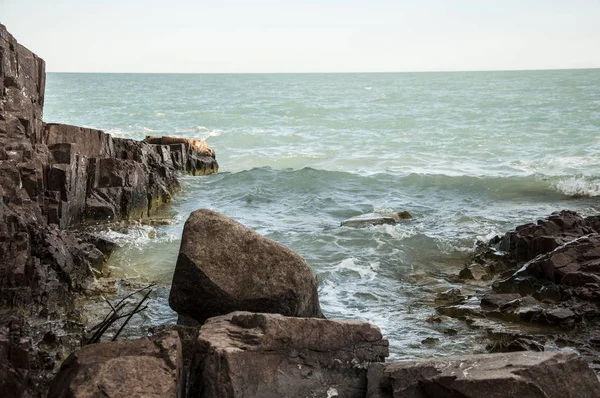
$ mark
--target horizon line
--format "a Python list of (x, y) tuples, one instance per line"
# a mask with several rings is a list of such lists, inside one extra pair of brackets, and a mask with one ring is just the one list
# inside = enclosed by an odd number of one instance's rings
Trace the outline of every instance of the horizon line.
[(166, 75), (170, 74), (207, 75), (243, 75), (290, 74), (380, 74), (420, 73), (465, 73), (498, 72), (530, 72), (553, 71), (582, 70), (599, 70), (600, 66), (595, 67), (554, 68), (517, 69), (508, 69), (454, 70), (426, 70), (392, 71), (336, 71), (320, 72), (316, 71), (310, 72), (116, 72), (86, 71), (48, 71), (45, 73), (72, 74), (156, 74), (154, 75), (162, 74)]

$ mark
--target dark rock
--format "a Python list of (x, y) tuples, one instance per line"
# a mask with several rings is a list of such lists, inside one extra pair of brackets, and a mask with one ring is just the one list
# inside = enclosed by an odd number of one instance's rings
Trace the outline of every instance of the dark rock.
[(62, 365), (49, 391), (48, 397), (73, 397), (114, 396), (129, 397), (134, 396), (157, 397), (177, 397), (181, 378), (182, 362), (181, 342), (176, 332), (172, 331), (133, 341), (117, 341), (87, 345), (71, 354)]
[(539, 220), (536, 224), (528, 224), (519, 226), (513, 231), (507, 233), (500, 239), (496, 245), (500, 250), (508, 253), (519, 261), (528, 261), (541, 254), (547, 253), (568, 242), (582, 236), (595, 232), (593, 224), (587, 222), (587, 220), (572, 211), (562, 210), (564, 211), (552, 213), (546, 220)]
[(468, 266), (461, 270), (458, 277), (465, 279), (480, 280), (489, 278), (489, 273), (485, 266), (476, 263)]
[(516, 353), (475, 355), (399, 363), (371, 364), (368, 373), (368, 398), (414, 397), (431, 398), (454, 397), (472, 398), (489, 397), (545, 397), (550, 398), (577, 397), (600, 397), (600, 383), (587, 364), (573, 353), (553, 352), (520, 352)]
[(213, 316), (223, 315), (236, 310), (277, 313), (288, 316), (309, 317), (322, 317), (318, 299), (316, 282), (311, 270), (303, 258), (286, 247), (268, 239), (231, 219), (213, 211), (202, 209), (193, 212), (185, 223), (180, 250), (175, 270), (169, 301), (170, 306), (181, 315), (192, 318), (201, 323)]
[(487, 293), (482, 297), (481, 302), (481, 306), (484, 307), (500, 309), (501, 308), (505, 308), (507, 304), (516, 302), (521, 300), (521, 295), (517, 293)]
[[(101, 272), (104, 255), (79, 232), (65, 229), (87, 223), (146, 217), (170, 199), (172, 193), (180, 188), (175, 174), (179, 171), (194, 173), (200, 168), (205, 172), (216, 172), (217, 166), (212, 149), (196, 149), (207, 144), (199, 142), (188, 148), (155, 145), (129, 140), (113, 139), (110, 135), (98, 130), (58, 124), (42, 124), (45, 83), (45, 62), (17, 42), (0, 23), (0, 306), (3, 312), (0, 318), (0, 328), (10, 325), (13, 315), (24, 325), (18, 332), (10, 332), (10, 339), (29, 342), (11, 350), (14, 361), (4, 359), (0, 371), (0, 386), (10, 386), (11, 390), (28, 395), (44, 395), (46, 379), (50, 376), (56, 360), (63, 359), (62, 352), (80, 344), (81, 326), (70, 329), (68, 325), (80, 325), (77, 313), (74, 309), (74, 295), (84, 290), (93, 274)], [(56, 345), (45, 344), (42, 340), (48, 325), (55, 325), (53, 331), (61, 337)]]
[(465, 296), (461, 295), (461, 290), (457, 288), (452, 288), (445, 291), (441, 292), (436, 295), (435, 301), (438, 302), (454, 303), (461, 302), (465, 300)]
[(364, 322), (286, 317), (280, 315), (237, 312), (228, 315), (210, 319), (202, 326), (198, 337), (199, 349), (197, 356), (197, 368), (192, 371), (190, 388), (187, 396), (208, 398), (243, 397), (350, 397), (364, 397), (367, 388), (366, 381), (367, 368), (376, 362), (382, 362), (388, 354), (388, 341), (383, 339), (378, 328)]

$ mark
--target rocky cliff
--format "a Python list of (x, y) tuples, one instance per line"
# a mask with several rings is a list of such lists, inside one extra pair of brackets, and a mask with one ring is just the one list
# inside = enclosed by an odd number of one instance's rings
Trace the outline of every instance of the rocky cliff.
[[(61, 348), (78, 345), (81, 326), (64, 327), (72, 317), (72, 295), (82, 290), (96, 268), (104, 261), (103, 253), (84, 235), (70, 229), (84, 224), (135, 219), (149, 216), (179, 189), (177, 172), (188, 172), (195, 175), (217, 172), (218, 168), (214, 152), (202, 141), (153, 137), (144, 142), (115, 138), (99, 130), (59, 124), (45, 124), (42, 120), (45, 84), (45, 62), (18, 42), (0, 23), (0, 306), (0, 391), (13, 391), (16, 397), (27, 391), (44, 391), (36, 386), (43, 375), (52, 373), (56, 359), (61, 359)], [(45, 329), (59, 328), (62, 332), (53, 334), (47, 336)], [(44, 318), (44, 325), (33, 319)]]

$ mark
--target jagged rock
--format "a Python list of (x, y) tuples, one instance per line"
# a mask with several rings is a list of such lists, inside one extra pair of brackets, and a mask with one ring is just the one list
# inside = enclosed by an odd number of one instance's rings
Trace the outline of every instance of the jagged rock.
[(542, 255), (527, 263), (522, 270), (516, 273), (514, 277), (528, 275), (560, 284), (564, 282), (566, 276), (566, 284), (572, 286), (582, 286), (588, 283), (598, 283), (600, 280), (600, 234), (596, 233), (574, 239), (549, 253)]
[(303, 258), (286, 247), (264, 237), (250, 229), (227, 217), (211, 210), (203, 209), (193, 212), (185, 223), (180, 250), (174, 274), (169, 301), (170, 306), (181, 316), (193, 319), (200, 323), (211, 317), (225, 314), (238, 310), (259, 312), (280, 313), (288, 316), (311, 317), (322, 317), (318, 298), (316, 281), (310, 268)]
[(175, 165), (179, 165), (193, 175), (201, 175), (215, 173), (218, 171), (218, 163), (216, 162), (214, 150), (209, 147), (204, 140), (199, 140), (165, 136), (159, 137), (147, 136), (144, 141), (151, 144), (159, 145), (165, 148), (165, 154), (171, 152), (170, 161)]
[(97, 396), (124, 397), (177, 397), (182, 376), (182, 351), (180, 339), (175, 331), (171, 331), (133, 341), (118, 341), (94, 344), (85, 346), (71, 354), (62, 365), (50, 388), (48, 397), (93, 397)]
[(473, 355), (396, 363), (372, 364), (368, 370), (368, 398), (393, 398), (397, 397), (434, 398), (459, 397), (467, 398), (522, 397), (558, 398), (571, 397), (600, 397), (600, 383), (587, 364), (574, 353), (556, 352), (518, 352), (516, 353)]
[[(14, 324), (4, 312), (14, 312), (25, 326), (18, 333), (10, 331), (11, 338), (30, 342), (19, 347), (27, 354), (28, 361), (11, 360), (25, 356), (11, 354), (11, 358), (0, 357), (0, 386), (11, 386), (11, 391), (23, 391), (27, 395), (45, 395), (45, 380), (52, 371), (51, 365), (63, 358), (60, 348), (50, 356), (48, 347), (39, 341), (49, 324), (57, 324), (56, 331), (63, 336), (70, 335), (65, 329), (67, 323), (75, 325), (73, 335), (81, 336), (81, 325), (74, 307), (73, 295), (83, 289), (92, 275), (100, 272), (104, 258), (101, 252), (76, 231), (63, 231), (85, 223), (145, 217), (169, 200), (172, 193), (180, 188), (175, 174), (179, 171), (194, 173), (201, 169), (205, 172), (215, 172), (217, 168), (213, 150), (210, 156), (205, 156), (206, 148), (198, 152), (199, 142), (192, 148), (182, 144), (167, 146), (114, 138), (99, 130), (56, 124), (43, 125), (42, 118), (45, 84), (45, 65), (43, 60), (21, 45), (8, 32), (0, 23), (0, 305), (3, 310), (0, 327)], [(66, 349), (79, 345), (80, 340), (61, 338), (58, 344)], [(30, 317), (42, 316), (41, 322)]]
[(486, 279), (490, 276), (487, 270), (483, 265), (476, 263), (469, 265), (460, 271), (459, 276), (460, 278), (477, 280)]
[(365, 322), (286, 317), (279, 315), (236, 312), (225, 316), (210, 319), (201, 327), (198, 339), (199, 348), (196, 360), (196, 368), (192, 370), (190, 387), (187, 396), (209, 398), (258, 397), (262, 398), (279, 397), (365, 397), (367, 368), (375, 362), (382, 362), (388, 354), (388, 341), (382, 338), (378, 328)]
[(575, 212), (564, 210), (562, 211), (553, 213), (545, 220), (539, 220), (536, 225), (532, 223), (519, 226), (513, 231), (507, 233), (501, 238), (497, 240), (496, 246), (501, 250), (508, 253), (513, 257), (519, 261), (528, 261), (541, 254), (547, 253), (568, 242), (582, 236), (595, 232), (593, 223), (589, 222)]

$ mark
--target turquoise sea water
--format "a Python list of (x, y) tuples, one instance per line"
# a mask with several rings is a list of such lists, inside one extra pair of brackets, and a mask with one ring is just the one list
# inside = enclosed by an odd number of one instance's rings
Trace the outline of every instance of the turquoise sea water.
[[(456, 286), (449, 278), (467, 262), (475, 243), (567, 207), (587, 215), (600, 213), (600, 70), (567, 70), (563, 71), (368, 74), (173, 75), (163, 74), (48, 74), (44, 120), (99, 128), (120, 137), (140, 139), (147, 135), (169, 135), (205, 139), (217, 154), (221, 169), (218, 175), (182, 178), (184, 190), (165, 211), (176, 220), (172, 226), (156, 227), (156, 238), (148, 238), (151, 227), (134, 228), (127, 233), (109, 232), (123, 244), (109, 262), (115, 275), (142, 276), (168, 285), (175, 265), (183, 223), (191, 211), (204, 207), (212, 208), (288, 246), (305, 257), (318, 276), (321, 303), (327, 317), (360, 319), (376, 323), (390, 340), (394, 358), (414, 358), (482, 350), (474, 332), (448, 320), (439, 325), (424, 321), (435, 312), (432, 306), (435, 293)], [(408, 210), (415, 218), (395, 225), (355, 229), (339, 227), (341, 220), (364, 213)], [(151, 325), (175, 320), (166, 303), (167, 286), (155, 298), (144, 322)], [(461, 328), (459, 335), (450, 337), (442, 332), (449, 327)], [(435, 345), (420, 344), (427, 336), (440, 339)]]

